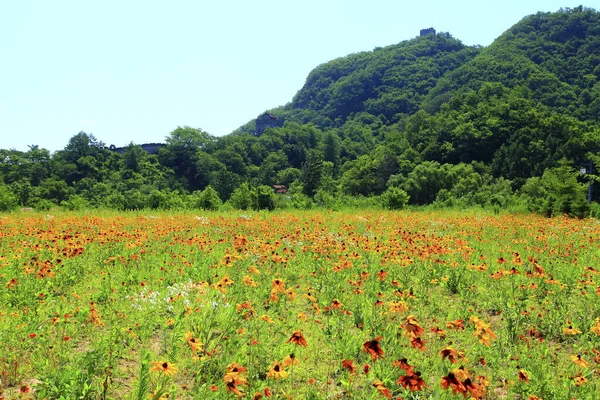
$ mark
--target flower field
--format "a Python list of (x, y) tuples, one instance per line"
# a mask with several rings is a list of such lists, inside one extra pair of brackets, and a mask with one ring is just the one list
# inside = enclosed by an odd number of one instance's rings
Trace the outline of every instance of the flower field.
[(209, 214), (11, 214), (0, 216), (0, 398), (129, 399), (169, 398), (198, 399), (265, 398), (314, 399), (597, 399), (600, 390), (600, 224), (595, 220), (549, 219), (531, 215), (498, 215), (470, 212), (305, 212)]

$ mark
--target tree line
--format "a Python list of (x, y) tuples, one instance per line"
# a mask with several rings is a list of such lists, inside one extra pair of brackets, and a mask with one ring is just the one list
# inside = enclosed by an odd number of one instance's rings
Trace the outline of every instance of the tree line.
[[(81, 132), (72, 137), (63, 149), (53, 153), (32, 145), (28, 151), (0, 150), (0, 210), (22, 207), (45, 209), (55, 206), (70, 208), (103, 207), (122, 210), (203, 208), (208, 209), (254, 209), (371, 206), (401, 208), (407, 205), (430, 205), (434, 207), (482, 207), (526, 209), (548, 215), (586, 216), (597, 207), (588, 203), (588, 187), (594, 182), (600, 142), (600, 13), (590, 8), (579, 7), (525, 17), (486, 48), (465, 45), (447, 33), (419, 37), (397, 44), (336, 59), (315, 68), (289, 104), (268, 111), (284, 123), (256, 135), (253, 120), (225, 137), (214, 137), (198, 128), (179, 127), (168, 134), (157, 154), (149, 154), (133, 142), (121, 153), (111, 151), (91, 134)], [(275, 183), (290, 188), (287, 194), (276, 195), (272, 187)], [(583, 165), (592, 165), (583, 176), (579, 171)], [(592, 200), (598, 200), (597, 191), (591, 191)]]

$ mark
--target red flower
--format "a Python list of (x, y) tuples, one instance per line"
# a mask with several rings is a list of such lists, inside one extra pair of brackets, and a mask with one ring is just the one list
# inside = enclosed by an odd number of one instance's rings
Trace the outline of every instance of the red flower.
[(408, 374), (399, 377), (397, 383), (403, 386), (403, 387), (412, 391), (419, 391), (426, 387), (425, 381), (421, 377), (421, 373), (417, 371), (413, 373), (412, 370), (406, 373)]
[(392, 365), (404, 370), (408, 374), (413, 372), (414, 371), (413, 366), (409, 365), (406, 358), (401, 358), (403, 359), (395, 360), (392, 364)]
[(424, 341), (419, 337), (413, 337), (415, 338), (411, 338), (411, 343), (412, 347), (420, 350), (423, 351), (425, 350), (425, 341)]
[(353, 364), (353, 360), (349, 360), (343, 359), (342, 362), (342, 367), (347, 370), (350, 374), (352, 374), (356, 373), (357, 367)]
[(379, 342), (382, 338), (382, 336), (380, 336), (372, 340), (368, 341), (363, 344), (363, 351), (368, 352), (371, 356), (374, 363), (378, 357), (383, 359), (384, 352), (381, 348)]
[(454, 373), (450, 372), (449, 374), (441, 379), (441, 385), (442, 389), (447, 390), (449, 386), (454, 394), (461, 393), (466, 397), (467, 390), (463, 383), (458, 380)]
[(286, 343), (290, 343), (291, 342), (297, 345), (300, 345), (304, 347), (307, 347), (307, 343), (306, 339), (302, 336), (302, 332), (300, 331), (295, 331), (290, 338)]
[(381, 394), (387, 398), (390, 398), (391, 400), (392, 396), (390, 390), (387, 388), (385, 386), (382, 381), (378, 380), (373, 381), (373, 385), (379, 392)]

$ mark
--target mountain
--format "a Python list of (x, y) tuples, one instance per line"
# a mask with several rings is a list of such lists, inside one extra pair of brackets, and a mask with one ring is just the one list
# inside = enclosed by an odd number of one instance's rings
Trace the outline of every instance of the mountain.
[[(398, 205), (408, 198), (417, 205), (425, 203), (505, 206), (518, 193), (530, 199), (530, 209), (584, 216), (585, 194), (590, 175), (579, 176), (579, 166), (585, 166), (588, 173), (600, 166), (600, 13), (595, 9), (580, 7), (527, 16), (506, 31), (488, 47), (466, 46), (448, 33), (429, 33), (392, 45), (339, 58), (315, 67), (290, 103), (261, 114), (258, 125), (252, 120), (231, 134), (217, 138), (195, 128), (177, 127), (155, 155), (132, 143), (119, 153), (111, 151), (92, 135), (80, 132), (60, 151), (53, 154), (34, 145), (28, 153), (0, 149), (0, 210), (4, 200), (23, 206), (66, 202), (73, 207), (85, 204), (130, 209), (149, 207), (184, 207), (187, 201), (213, 204), (233, 198), (238, 205), (251, 203), (250, 188), (262, 187), (261, 198), (268, 197), (271, 185), (280, 184), (290, 187), (291, 196), (306, 195), (294, 204), (304, 207), (313, 200), (322, 205), (359, 195), (393, 194)], [(578, 196), (576, 211), (564, 204)], [(600, 191), (591, 191), (591, 197), (598, 200)]]

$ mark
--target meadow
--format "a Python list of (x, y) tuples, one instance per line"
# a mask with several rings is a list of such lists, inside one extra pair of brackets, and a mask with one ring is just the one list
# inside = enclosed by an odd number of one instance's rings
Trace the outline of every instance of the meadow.
[(466, 211), (365, 211), (343, 212), (308, 211), (261, 213), (16, 213), (0, 215), (0, 398), (95, 399), (230, 399), (234, 398), (323, 399), (597, 399), (600, 392), (600, 226), (599, 221)]

